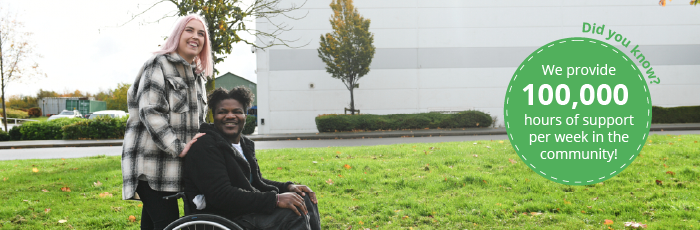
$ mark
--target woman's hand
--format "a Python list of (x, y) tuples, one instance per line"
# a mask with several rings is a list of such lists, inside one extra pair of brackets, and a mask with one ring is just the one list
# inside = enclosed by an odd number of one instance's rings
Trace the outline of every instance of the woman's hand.
[(290, 209), (296, 213), (297, 215), (301, 216), (301, 213), (307, 214), (309, 212), (308, 211), (305, 205), (304, 199), (296, 193), (292, 192), (286, 192), (288, 193), (277, 194), (278, 204), (277, 202), (277, 207)]
[(196, 142), (198, 138), (206, 134), (204, 133), (198, 133), (190, 140), (183, 149), (179, 157), (183, 158), (188, 152), (192, 145), (192, 144)]
[(291, 184), (287, 187), (288, 191), (292, 192), (301, 193), (301, 196), (305, 196), (307, 192), (308, 193), (312, 202), (315, 204), (318, 204), (315, 193), (309, 188), (305, 185), (299, 185)]

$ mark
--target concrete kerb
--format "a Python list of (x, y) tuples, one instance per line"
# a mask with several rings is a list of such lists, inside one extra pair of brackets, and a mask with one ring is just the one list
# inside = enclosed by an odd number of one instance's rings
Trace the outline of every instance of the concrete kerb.
[[(421, 137), (444, 136), (464, 136), (487, 135), (503, 135), (507, 134), (505, 128), (469, 128), (465, 129), (444, 129), (410, 130), (380, 131), (356, 132), (311, 133), (272, 134), (258, 135), (248, 135), (247, 137), (255, 141), (299, 140), (316, 140), (339, 139), (359, 139), (382, 138), (402, 138)], [(0, 142), (0, 149), (32, 148), (71, 147), (115, 146), (122, 146), (123, 139), (117, 140), (55, 140), (33, 141), (12, 141)], [(691, 130), (700, 130), (700, 123), (692, 123), (688, 124), (655, 124), (651, 125), (651, 131), (668, 131)]]

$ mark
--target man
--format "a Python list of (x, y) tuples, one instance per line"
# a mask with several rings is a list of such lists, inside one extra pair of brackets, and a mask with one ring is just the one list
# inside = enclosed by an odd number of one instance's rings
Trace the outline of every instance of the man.
[(320, 229), (320, 221), (315, 193), (305, 185), (297, 185), (291, 182), (279, 182), (266, 179), (262, 177), (255, 154), (254, 142), (241, 135), (246, 121), (246, 114), (252, 103), (254, 96), (250, 90), (244, 87), (236, 87), (229, 92), (221, 88), (215, 90), (208, 96), (208, 105), (213, 113), (214, 124), (202, 123), (199, 132), (207, 134), (194, 143), (185, 158), (183, 174), (183, 187), (191, 207), (197, 207), (194, 213), (208, 213), (223, 216), (237, 223), (247, 229)]

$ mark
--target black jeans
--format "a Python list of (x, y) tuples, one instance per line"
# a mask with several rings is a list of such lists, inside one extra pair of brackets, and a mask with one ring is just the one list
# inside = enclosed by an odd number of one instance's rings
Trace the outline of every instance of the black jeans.
[(276, 208), (271, 214), (258, 214), (256, 213), (240, 216), (232, 220), (245, 229), (282, 230), (291, 229), (316, 230), (320, 230), (320, 219), (317, 204), (313, 204), (310, 199), (308, 194), (303, 197), (308, 211), (308, 215), (299, 216), (293, 211), (289, 209)]
[(179, 218), (179, 212), (177, 200), (174, 199), (170, 200), (164, 200), (163, 197), (175, 194), (175, 192), (166, 192), (156, 191), (151, 188), (146, 181), (139, 181), (136, 191), (138, 194), (143, 204), (141, 220), (141, 230), (160, 230), (164, 228), (169, 224), (173, 222)]

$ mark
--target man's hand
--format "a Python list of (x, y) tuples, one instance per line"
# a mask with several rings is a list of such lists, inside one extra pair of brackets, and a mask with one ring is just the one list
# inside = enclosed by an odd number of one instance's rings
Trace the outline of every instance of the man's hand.
[(304, 185), (299, 185), (291, 184), (287, 187), (288, 191), (293, 192), (301, 193), (302, 196), (305, 196), (307, 192), (308, 193), (312, 202), (315, 204), (318, 204), (315, 193), (311, 190), (311, 189)]
[(308, 214), (308, 211), (305, 205), (303, 198), (297, 194), (293, 192), (286, 192), (288, 193), (277, 194), (278, 202), (277, 207), (282, 208), (286, 208), (290, 209), (296, 213), (297, 215), (301, 216), (301, 213)]
[(190, 140), (183, 149), (180, 155), (178, 156), (181, 158), (185, 157), (192, 145), (192, 144), (196, 142), (198, 138), (206, 134), (204, 133), (198, 133)]

